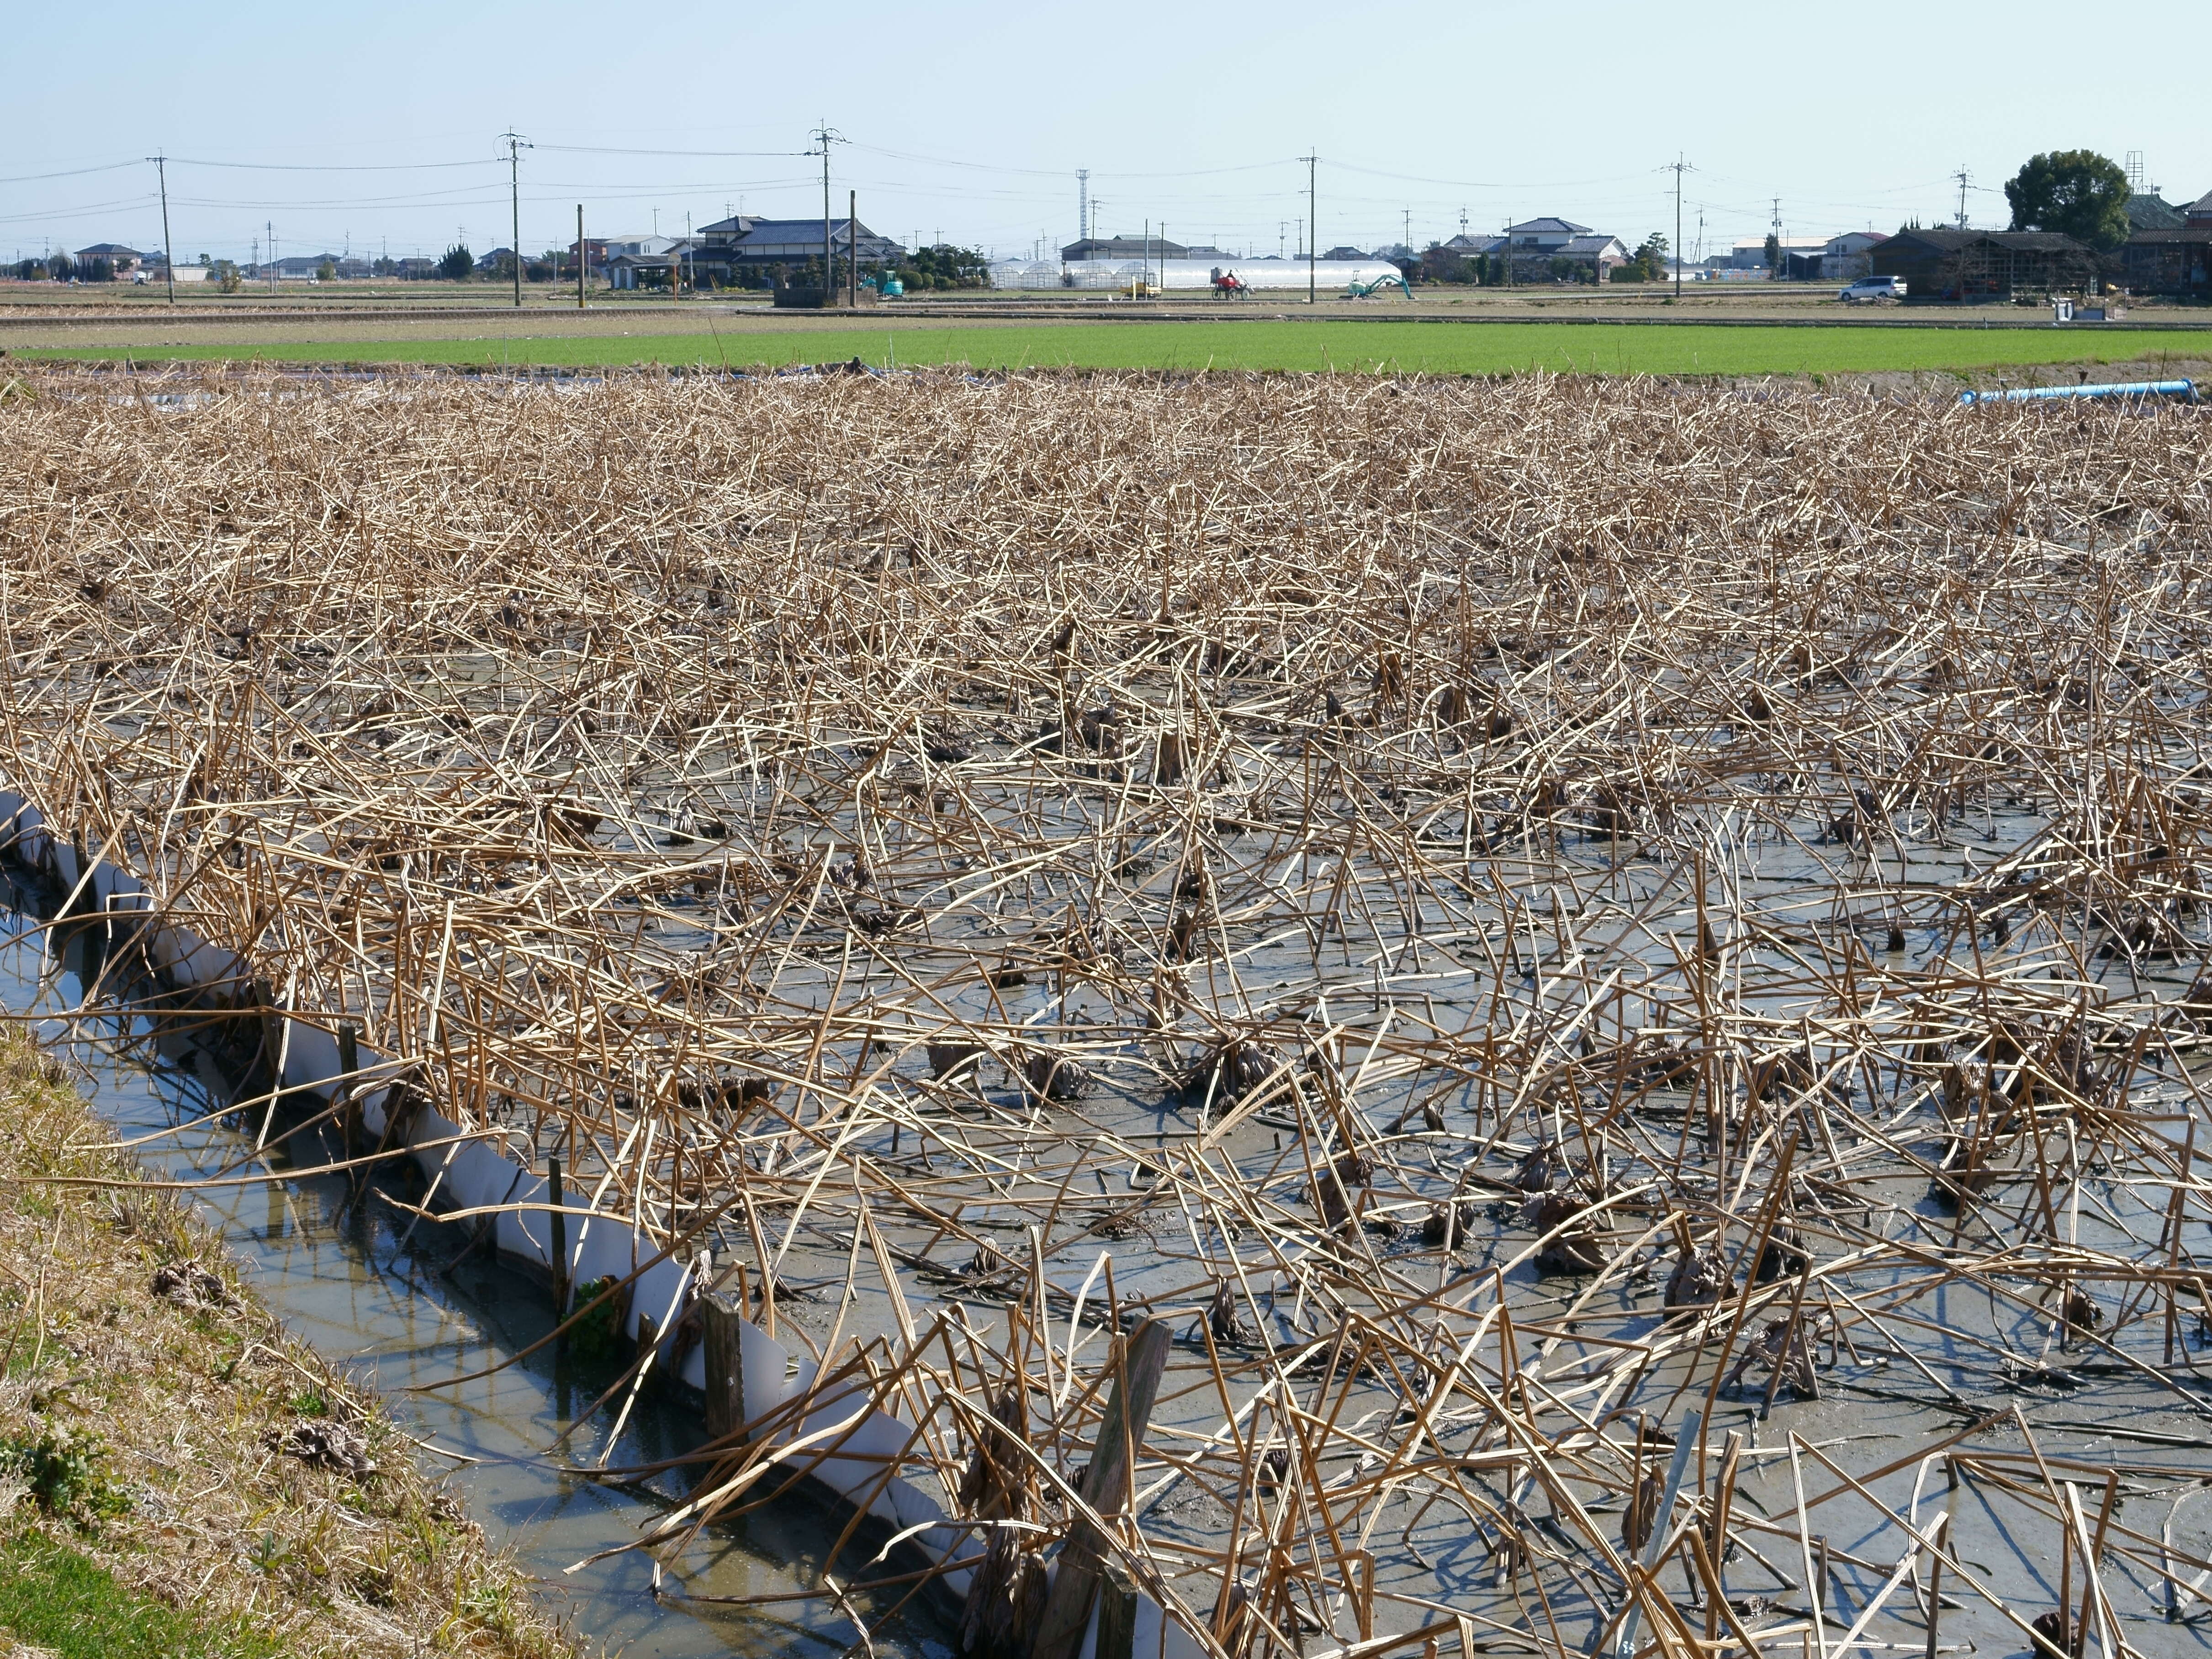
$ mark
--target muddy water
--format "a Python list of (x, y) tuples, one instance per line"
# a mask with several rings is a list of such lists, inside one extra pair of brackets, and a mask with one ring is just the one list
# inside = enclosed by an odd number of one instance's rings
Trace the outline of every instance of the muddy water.
[[(681, 1454), (701, 1437), (696, 1401), (642, 1392), (611, 1446), (620, 1401), (578, 1419), (619, 1376), (619, 1362), (586, 1364), (544, 1348), (475, 1382), (438, 1386), (512, 1359), (550, 1329), (550, 1303), (543, 1285), (474, 1251), (459, 1227), (419, 1224), (375, 1195), (351, 1204), (343, 1178), (305, 1177), (201, 1189), (196, 1201), (266, 1300), (316, 1350), (384, 1395), (396, 1420), (497, 1547), (512, 1554), (592, 1650), (664, 1656), (842, 1654), (859, 1637), (851, 1620), (815, 1598), (731, 1607), (698, 1598), (791, 1595), (814, 1588), (844, 1521), (825, 1508), (796, 1498), (714, 1532), (666, 1572), (656, 1595), (649, 1562), (634, 1552), (568, 1573), (573, 1563), (624, 1541), (679, 1495), (680, 1475), (619, 1485), (563, 1475), (547, 1455), (567, 1430), (566, 1462), (623, 1468)], [(185, 1181), (321, 1164), (342, 1152), (303, 1133), (256, 1160), (257, 1114), (241, 1126), (222, 1115), (230, 1089), (203, 1048), (145, 1019), (82, 1002), (86, 983), (99, 981), (97, 947), (82, 933), (50, 954), (29, 892), (7, 888), (9, 945), (0, 950), (0, 1001), (13, 1011), (47, 1012), (40, 1033), (74, 1062), (87, 1097), (153, 1174)], [(878, 1653), (935, 1659), (950, 1650), (941, 1631), (917, 1610), (890, 1616), (899, 1591), (853, 1592)], [(862, 1577), (872, 1545), (847, 1547), (836, 1576)]]

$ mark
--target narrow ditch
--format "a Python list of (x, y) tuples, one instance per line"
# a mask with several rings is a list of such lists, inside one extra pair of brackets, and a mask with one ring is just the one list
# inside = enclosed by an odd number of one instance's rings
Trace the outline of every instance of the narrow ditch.
[[(586, 1479), (562, 1467), (629, 1468), (681, 1455), (701, 1441), (699, 1404), (686, 1389), (643, 1390), (611, 1442), (622, 1399), (592, 1408), (627, 1367), (629, 1343), (568, 1342), (523, 1353), (553, 1328), (545, 1284), (485, 1251), (465, 1225), (416, 1218), (426, 1184), (410, 1160), (395, 1160), (356, 1194), (342, 1175), (296, 1175), (343, 1158), (339, 1133), (305, 1115), (237, 1107), (267, 1090), (240, 1062), (226, 1022), (161, 1011), (149, 986), (126, 981), (107, 957), (107, 923), (54, 921), (66, 895), (19, 867), (0, 867), (8, 942), (0, 947), (0, 1001), (70, 1062), (94, 1107), (156, 1178), (205, 1182), (192, 1196), (267, 1302), (314, 1348), (371, 1385), (497, 1549), (511, 1553), (592, 1650), (647, 1656), (844, 1654), (860, 1641), (855, 1624), (818, 1587), (846, 1516), (798, 1494), (709, 1532), (664, 1570), (656, 1592), (652, 1561), (633, 1551), (568, 1572), (573, 1564), (623, 1543), (686, 1492), (684, 1470), (639, 1482)], [(835, 1571), (878, 1655), (939, 1659), (951, 1650), (945, 1629), (916, 1601), (893, 1615), (900, 1588), (869, 1590), (864, 1564), (874, 1549), (849, 1543)]]

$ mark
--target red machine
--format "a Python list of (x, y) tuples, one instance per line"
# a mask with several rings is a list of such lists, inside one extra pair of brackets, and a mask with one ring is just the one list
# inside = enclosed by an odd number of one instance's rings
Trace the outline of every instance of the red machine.
[(1212, 285), (1218, 296), (1225, 299), (1247, 298), (1251, 291), (1248, 283), (1233, 270), (1214, 268), (1212, 273)]

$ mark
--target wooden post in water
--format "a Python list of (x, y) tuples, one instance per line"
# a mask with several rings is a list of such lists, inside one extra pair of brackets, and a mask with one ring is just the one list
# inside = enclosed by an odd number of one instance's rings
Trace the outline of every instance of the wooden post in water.
[(568, 1297), (567, 1275), (568, 1265), (562, 1167), (557, 1155), (548, 1158), (551, 1249), (550, 1255), (556, 1322), (566, 1316)]
[(709, 1292), (700, 1298), (702, 1354), (705, 1375), (705, 1416), (709, 1440), (719, 1442), (734, 1434), (745, 1422), (740, 1328), (744, 1320), (742, 1307), (732, 1308), (719, 1294)]
[[(361, 1099), (356, 1077), (358, 1071), (358, 1033), (353, 1025), (342, 1023), (336, 1030), (339, 1064), (340, 1117), (343, 1143), (343, 1154), (349, 1164), (362, 1156), (364, 1139)], [(358, 1187), (366, 1173), (359, 1167), (349, 1167), (349, 1182)]]
[[(1103, 1517), (1116, 1516), (1128, 1501), (1136, 1457), (1158, 1389), (1171, 1337), (1165, 1322), (1149, 1319), (1128, 1339), (1079, 1492), (1086, 1504)], [(1107, 1565), (1105, 1538), (1087, 1516), (1079, 1516), (1059, 1556), (1059, 1565), (1031, 1650), (1033, 1659), (1076, 1659), (1097, 1590)]]
[(1137, 1595), (1134, 1585), (1119, 1565), (1109, 1562), (1103, 1565), (1095, 1659), (1133, 1659)]

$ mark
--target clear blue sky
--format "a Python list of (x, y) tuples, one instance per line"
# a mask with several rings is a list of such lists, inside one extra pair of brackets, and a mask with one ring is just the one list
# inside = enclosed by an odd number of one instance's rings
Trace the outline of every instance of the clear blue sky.
[(10, 115), (0, 148), (0, 254), (112, 240), (154, 248), (161, 237), (149, 155), (167, 151), (176, 253), (240, 258), (272, 222), (281, 252), (436, 252), (462, 234), (478, 252), (509, 239), (502, 128), (523, 132), (522, 240), (532, 250), (570, 240), (579, 200), (593, 234), (703, 223), (732, 209), (797, 216), (821, 211), (819, 164), (799, 154), (821, 120), (852, 141), (832, 149), (836, 207), (857, 187), (864, 222), (901, 239), (943, 237), (1010, 255), (1075, 234), (1078, 167), (1089, 167), (1103, 232), (1165, 223), (1170, 236), (1261, 253), (1292, 243), (1306, 209), (1302, 154), (1318, 152), (1321, 246), (1414, 240), (1553, 213), (1637, 240), (1674, 222), (1670, 161), (1685, 155), (1686, 241), (1711, 250), (1765, 234), (1776, 196), (1788, 235), (1950, 219), (1965, 166), (1973, 222), (2002, 223), (2002, 182), (2033, 151), (2075, 147), (2146, 154), (2148, 178), (2177, 202), (2212, 191), (2212, 135), (2197, 66), (2212, 46), (2212, 6), (2152, 0), (2107, 21), (2076, 5), (1776, 6), (1698, 13), (1666, 6), (1285, 3), (1135, 8), (939, 4), (738, 5), (424, 4), (121, 4), (16, 6), (7, 21)]

